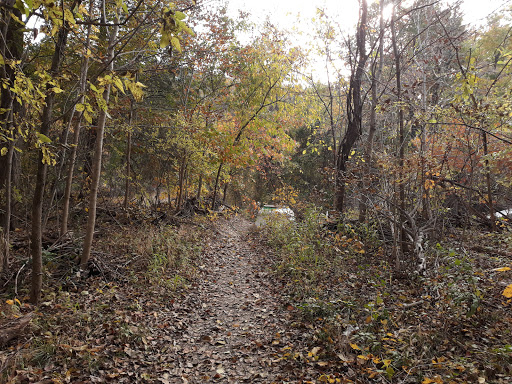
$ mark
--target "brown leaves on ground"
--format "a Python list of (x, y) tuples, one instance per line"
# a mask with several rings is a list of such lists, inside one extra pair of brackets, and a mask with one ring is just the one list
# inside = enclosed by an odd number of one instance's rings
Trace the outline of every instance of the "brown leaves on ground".
[[(47, 290), (32, 334), (13, 343), (1, 355), (3, 383), (144, 383), (204, 383), (208, 382), (291, 383), (307, 382), (321, 376), (324, 362), (318, 360), (319, 350), (314, 357), (309, 357), (303, 328), (290, 325), (296, 309), (280, 300), (279, 290), (268, 276), (265, 261), (243, 236), (250, 224), (244, 220), (236, 217), (228, 221), (222, 220), (207, 231), (196, 226), (181, 228), (183, 237), (187, 231), (198, 231), (204, 250), (201, 256), (184, 266), (197, 273), (167, 268), (161, 284), (141, 270), (120, 278), (118, 270), (115, 274), (106, 274), (122, 261), (107, 261), (107, 253), (97, 253), (95, 264), (102, 271), (85, 279), (69, 276), (63, 290)], [(116, 242), (112, 233), (109, 243), (104, 245), (114, 255)], [(126, 249), (130, 257), (140, 263), (140, 259)], [(181, 279), (182, 285), (174, 286), (170, 283)], [(142, 254), (147, 246), (141, 245), (138, 252)], [(151, 269), (152, 273), (158, 273), (159, 269)], [(153, 268), (149, 261), (145, 267)], [(213, 231), (211, 238), (205, 234)]]
[[(13, 341), (0, 354), (1, 381), (8, 383), (209, 383), (481, 383), (508, 383), (512, 355), (510, 300), (502, 295), (510, 281), (510, 260), (504, 255), (471, 253), (439, 246), (435, 254), (439, 265), (422, 279), (396, 280), (383, 257), (356, 251), (326, 260), (316, 258), (307, 273), (314, 273), (315, 280), (293, 279), (279, 268), (280, 262), (275, 253), (248, 232), (250, 224), (236, 217), (229, 220), (220, 219), (213, 223), (162, 230), (156, 228), (129, 234), (111, 233), (98, 243), (94, 265), (96, 271), (86, 279), (68, 274), (60, 276), (61, 289), (46, 289), (44, 300), (28, 334)], [(20, 317), (34, 309), (18, 300), (10, 299), (2, 307), (5, 317)], [(496, 247), (492, 238), (482, 236), (478, 241)], [(272, 273), (274, 262), (280, 274)], [(197, 253), (199, 243), (203, 248), (201, 255)], [(293, 264), (304, 269), (308, 264)]]

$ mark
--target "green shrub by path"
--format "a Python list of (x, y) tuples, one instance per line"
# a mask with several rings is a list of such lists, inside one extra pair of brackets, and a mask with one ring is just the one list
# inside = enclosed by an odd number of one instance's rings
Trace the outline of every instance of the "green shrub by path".
[(275, 250), (278, 257), (276, 268), (279, 273), (289, 278), (295, 283), (296, 293), (300, 292), (302, 297), (310, 294), (322, 277), (336, 262), (337, 255), (329, 244), (323, 237), (321, 224), (325, 219), (317, 209), (311, 207), (305, 210), (304, 220), (295, 222), (282, 219), (278, 217), (270, 217), (263, 228), (263, 232), (267, 239), (270, 246)]

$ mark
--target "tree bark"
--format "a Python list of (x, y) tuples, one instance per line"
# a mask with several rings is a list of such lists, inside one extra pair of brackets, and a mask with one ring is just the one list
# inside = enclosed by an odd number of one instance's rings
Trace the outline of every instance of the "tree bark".
[(343, 212), (345, 201), (345, 186), (346, 180), (347, 162), (354, 144), (359, 138), (361, 134), (362, 116), (363, 105), (362, 104), (361, 91), (362, 79), (364, 72), (364, 68), (367, 60), (366, 47), (367, 4), (367, 0), (360, 0), (360, 11), (358, 28), (356, 34), (357, 58), (356, 69), (352, 71), (347, 99), (347, 117), (348, 119), (347, 130), (341, 143), (338, 149), (337, 162), (337, 172), (335, 192), (335, 209), (339, 212)]
[(176, 206), (176, 212), (180, 211), (182, 206), (184, 193), (185, 177), (186, 170), (187, 164), (187, 159), (186, 154), (183, 154), (183, 157), (181, 162), (180, 163), (179, 175), (178, 192)]
[(124, 202), (123, 206), (125, 210), (128, 208), (128, 204), (130, 196), (130, 188), (131, 166), (132, 139), (132, 126), (134, 119), (135, 112), (134, 107), (135, 102), (132, 98), (130, 101), (130, 111), (128, 124), (129, 126), (127, 136), (126, 164), (126, 170), (125, 191)]
[(223, 192), (223, 196), (222, 203), (224, 206), (226, 202), (227, 193), (229, 185), (229, 182), (226, 182), (224, 186)]
[(200, 201), (202, 188), (203, 180), (203, 174), (201, 173), (199, 177), (198, 186), (196, 195), (196, 199), (198, 202), (199, 203)]
[[(68, 226), (70, 203), (74, 170), (78, 151), (78, 147), (81, 127), (81, 120), (83, 116), (83, 112), (79, 112), (74, 128), (72, 149), (69, 160), (67, 172), (62, 215), (60, 231), (60, 237), (66, 234), (68, 230)], [(86, 54), (83, 59), (81, 67), (79, 91), (81, 95), (79, 103), (83, 103), (85, 99), (84, 93), (85, 94), (87, 87), (87, 81), (89, 62), (89, 58)], [(86, 53), (90, 46), (90, 37), (92, 29), (92, 25), (89, 25), (87, 29), (85, 48)], [(89, 15), (92, 16), (93, 11), (94, 1), (91, 0), (89, 7)], [(72, 115), (71, 122), (73, 119)]]
[(46, 226), (49, 218), (52, 211), (53, 202), (56, 201), (56, 206), (58, 211), (58, 205), (57, 192), (59, 187), (61, 176), (65, 167), (66, 163), (66, 157), (67, 151), (66, 147), (68, 143), (69, 133), (71, 129), (72, 125), (72, 120), (75, 113), (75, 107), (74, 105), (69, 113), (69, 119), (64, 130), (62, 134), (62, 143), (64, 147), (61, 153), (59, 164), (51, 190), (49, 202), (43, 221), (43, 226), (42, 224), (43, 231)]
[[(32, 272), (31, 281), (30, 302), (35, 305), (39, 304), (41, 292), (42, 284), (42, 213), (47, 170), (47, 164), (44, 159), (41, 151), (38, 157), (38, 165), (36, 177), (36, 182), (32, 204), (31, 232), (30, 241), (30, 248), (32, 260)], [(58, 75), (66, 46), (70, 26), (66, 24), (59, 30), (52, 61), (50, 74), (54, 79)], [(42, 121), (40, 129), (40, 134), (47, 136), (51, 127), (53, 115), (53, 107), (55, 99), (55, 93), (52, 91), (53, 85), (48, 85), (45, 99), (46, 103), (43, 109), (42, 117)]]
[[(485, 175), (487, 191), (487, 196), (489, 212), (489, 215), (491, 223), (491, 230), (494, 231), (496, 230), (496, 220), (494, 207), (492, 189), (491, 182), (491, 178), (488, 159), (486, 157), (485, 162)], [(482, 131), (482, 137), (484, 153), (484, 157), (488, 155), (488, 143), (486, 131)]]
[[(88, 219), (83, 249), (80, 262), (82, 269), (85, 269), (90, 258), (94, 233), (96, 216), (97, 198), (101, 174), (104, 132), (107, 118), (107, 111), (102, 109), (98, 117), (97, 132), (92, 169), (91, 192), (90, 190), (89, 204)], [(106, 58), (106, 62), (110, 71), (113, 70), (114, 53), (115, 43), (119, 29), (118, 22), (118, 10), (116, 13), (116, 19), (111, 31), (109, 38)], [(107, 107), (109, 102), (111, 86), (106, 84), (102, 97)], [(104, 14), (103, 18), (107, 17)]]
[(214, 192), (212, 201), (211, 208), (213, 211), (215, 208), (216, 200), (217, 196), (217, 192), (218, 188), (220, 175), (223, 167), (223, 163), (220, 163), (216, 177), (214, 188)]
[(393, 3), (391, 22), (392, 43), (395, 62), (395, 67), (396, 89), (398, 108), (398, 130), (397, 134), (399, 140), (398, 145), (398, 208), (397, 232), (398, 240), (398, 257), (401, 257), (404, 253), (404, 249), (405, 235), (403, 226), (405, 222), (405, 194), (404, 171), (405, 142), (404, 125), (404, 113), (402, 104), (401, 79), (401, 56), (398, 48), (396, 32), (396, 3)]
[[(3, 188), (4, 192), (0, 202), (4, 208), (2, 213), (0, 209), (0, 273), (6, 270), (9, 260), (12, 201), (13, 180), (12, 182), (14, 149), (18, 135), (13, 128), (15, 124), (15, 114), (21, 110), (21, 105), (14, 100), (13, 92), (11, 88), (15, 80), (16, 76), (15, 70), (9, 65), (0, 65), (0, 76), (9, 86), (0, 88), (0, 107), (3, 112), (0, 115), (0, 127), (8, 139), (6, 144), (7, 152), (4, 156), (0, 156), (0, 188)], [(18, 10), (11, 11), (3, 8), (0, 12), (0, 21), (2, 25), (1, 34), (0, 52), (4, 60), (20, 60), (23, 52), (23, 30), (24, 26), (11, 17), (11, 12), (21, 20), (21, 12)], [(9, 0), (6, 5), (12, 6), (16, 2)]]
[(5, 194), (5, 210), (3, 218), (2, 228), (0, 228), (0, 273), (1, 273), (7, 270), (9, 262), (10, 248), (10, 232), (11, 220), (12, 198), (12, 170), (15, 142), (14, 140), (9, 143), (8, 151), (6, 155), (5, 168), (6, 175), (4, 192)]
[(377, 93), (377, 89), (382, 71), (383, 65), (383, 50), (384, 28), (384, 11), (385, 1), (381, 0), (379, 4), (380, 15), (379, 26), (379, 44), (377, 56), (374, 61), (372, 66), (371, 81), (371, 105), (368, 136), (365, 148), (365, 164), (364, 168), (362, 186), (363, 195), (360, 200), (359, 213), (359, 222), (363, 224), (366, 220), (368, 206), (369, 186), (371, 183), (371, 172), (373, 164), (373, 145), (376, 128)]

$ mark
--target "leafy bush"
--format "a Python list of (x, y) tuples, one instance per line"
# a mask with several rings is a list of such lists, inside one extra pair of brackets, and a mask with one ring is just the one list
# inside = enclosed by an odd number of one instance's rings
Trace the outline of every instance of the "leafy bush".
[(323, 237), (321, 224), (324, 219), (319, 211), (314, 207), (309, 207), (305, 212), (304, 219), (299, 222), (292, 222), (273, 217), (269, 219), (263, 230), (267, 238), (269, 243), (277, 252), (279, 256), (279, 260), (277, 270), (284, 275), (286, 275), (296, 281), (299, 289), (303, 294), (307, 294), (316, 284), (320, 278), (328, 268), (326, 268), (334, 256), (333, 249), (330, 245)]

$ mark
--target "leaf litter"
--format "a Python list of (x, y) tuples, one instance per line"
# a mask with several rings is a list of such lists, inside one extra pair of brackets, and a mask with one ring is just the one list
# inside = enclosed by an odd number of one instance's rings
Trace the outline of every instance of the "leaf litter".
[[(203, 253), (190, 265), (191, 271), (185, 276), (186, 283), (178, 288), (138, 281), (136, 277), (118, 279), (108, 278), (103, 274), (73, 281), (57, 291), (47, 290), (31, 334), (12, 343), (0, 353), (0, 374), (5, 383), (202, 383), (211, 382), (234, 383), (301, 383), (312, 382), (322, 374), (322, 363), (308, 358), (307, 329), (302, 329), (293, 322), (295, 308), (282, 300), (280, 283), (276, 283), (268, 272), (264, 249), (253, 246), (245, 235), (252, 224), (239, 217), (228, 220), (221, 219), (214, 222), (214, 236), (203, 236)], [(2, 310), (17, 310), (20, 314), (32, 310), (30, 306), (12, 301), (3, 305)], [(108, 263), (103, 259), (105, 269)]]

